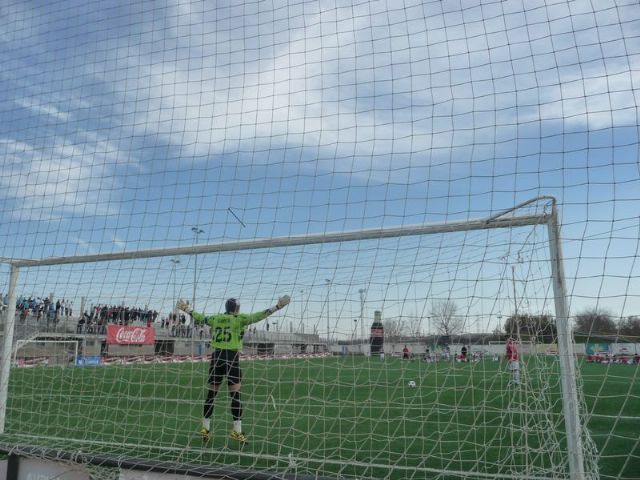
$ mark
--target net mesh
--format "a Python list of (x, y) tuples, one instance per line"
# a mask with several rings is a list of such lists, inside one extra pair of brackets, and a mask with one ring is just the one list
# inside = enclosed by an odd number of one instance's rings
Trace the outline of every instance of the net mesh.
[[(1, 161), (0, 286), (6, 335), (10, 263), (21, 260), (120, 253), (422, 224), (482, 220), (536, 196), (555, 196), (561, 216), (566, 290), (575, 351), (583, 464), (588, 478), (633, 478), (640, 469), (639, 414), (640, 321), (638, 315), (638, 93), (640, 10), (634, 0), (382, 1), (105, 2), (51, 1), (41, 5), (9, 0), (0, 5), (0, 155)], [(546, 225), (200, 253), (20, 268), (13, 340), (3, 343), (3, 386), (9, 381), (2, 443), (202, 466), (213, 465), (246, 473), (266, 471), (359, 478), (487, 477), (562, 478), (570, 476), (549, 241)], [(228, 438), (231, 421), (226, 383), (216, 398), (211, 440), (204, 445), (197, 433), (202, 417), (212, 330), (174, 307), (179, 298), (207, 315), (221, 312), (228, 297), (240, 299), (242, 313), (264, 310), (285, 293), (293, 298), (289, 306), (246, 329), (243, 352), (243, 427), (251, 442), (241, 448)], [(520, 385), (505, 354), (509, 335), (519, 348)], [(550, 202), (541, 200), (507, 215), (550, 214)], [(379, 335), (384, 330), (384, 358), (371, 352), (372, 335)]]
[[(463, 232), (198, 255), (197, 302), (205, 312), (220, 312), (227, 297), (241, 298), (243, 311), (259, 311), (273, 304), (279, 293), (291, 292), (293, 302), (284, 310), (248, 327), (244, 336), (243, 365), (244, 430), (252, 442), (239, 450), (227, 436), (232, 425), (226, 386), (216, 398), (209, 442), (203, 444), (197, 432), (202, 414), (212, 331), (207, 326), (191, 325), (184, 313), (171, 309), (176, 299), (193, 290), (193, 257), (173, 257), (26, 268), (18, 290), (40, 285), (66, 299), (74, 295), (82, 298), (99, 285), (100, 297), (84, 301), (85, 324), (63, 307), (48, 325), (31, 313), (16, 325), (18, 335), (35, 327), (35, 338), (18, 344), (8, 408), (7, 437), (13, 441), (60, 449), (77, 448), (116, 458), (124, 455), (198, 465), (233, 465), (247, 472), (266, 470), (362, 478), (484, 475), (488, 477), (563, 478), (568, 470), (557, 340), (551, 316), (553, 297), (548, 243), (544, 226)], [(106, 329), (144, 329), (153, 324), (156, 344), (115, 344)], [(381, 313), (386, 357), (371, 354), (370, 333), (375, 310)], [(518, 382), (506, 359), (505, 336), (515, 336), (521, 355)], [(76, 338), (82, 347), (75, 366), (68, 361), (71, 341), (40, 341), (43, 335)], [(594, 448), (585, 430), (588, 472), (597, 472)], [(155, 320), (146, 305), (158, 305), (160, 312)], [(65, 361), (50, 361), (61, 350)], [(34, 422), (39, 425), (37, 436), (29, 431)]]

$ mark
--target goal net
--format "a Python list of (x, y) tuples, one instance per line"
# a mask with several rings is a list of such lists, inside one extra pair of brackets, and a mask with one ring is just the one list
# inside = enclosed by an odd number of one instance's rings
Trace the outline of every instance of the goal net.
[[(187, 0), (91, 2), (53, 0), (37, 3), (10, 1), (0, 5), (0, 165), (0, 326), (0, 448), (36, 461), (50, 458), (115, 470), (136, 467), (232, 478), (266, 475), (363, 479), (394, 478), (634, 478), (640, 470), (639, 422), (640, 304), (638, 254), (638, 92), (640, 10), (632, 0), (380, 1), (277, 1), (196, 2)], [(292, 302), (246, 328), (242, 335), (240, 399), (231, 394), (225, 377), (215, 398), (207, 443), (201, 437), (213, 340), (228, 335), (189, 310), (208, 316), (224, 312), (227, 299), (236, 298), (243, 314), (265, 311), (286, 294)], [(240, 429), (249, 443), (236, 442)]]
[[(523, 207), (520, 216), (383, 231), (337, 232), (318, 243), (314, 236), (271, 238), (272, 247), (260, 248), (261, 242), (213, 244), (197, 255), (196, 285), (193, 281), (195, 254), (159, 256), (164, 250), (137, 253), (145, 258), (98, 262), (96, 256), (54, 259), (21, 267), (17, 290), (32, 291), (38, 284), (84, 313), (60, 319), (54, 331), (79, 336), (82, 346), (75, 370), (21, 369), (13, 370), (5, 435), (11, 441), (55, 449), (82, 448), (94, 454), (186, 462), (191, 465), (214, 464), (254, 471), (269, 470), (330, 477), (377, 478), (388, 476), (466, 476), (543, 478), (569, 476), (569, 453), (559, 355), (545, 355), (543, 350), (558, 344), (550, 252), (544, 200)], [(227, 389), (216, 397), (212, 424), (213, 438), (204, 445), (198, 435), (202, 415), (212, 332), (207, 325), (190, 328), (184, 313), (173, 306), (179, 297), (190, 297), (195, 286), (197, 310), (213, 313), (223, 311), (226, 298), (238, 298), (245, 312), (261, 311), (274, 304), (279, 295), (290, 294), (293, 300), (286, 309), (248, 327), (243, 337), (243, 423), (252, 443), (237, 449), (228, 437), (232, 422)], [(382, 323), (384, 359), (372, 354), (371, 330), (376, 320)], [(592, 459), (595, 450), (586, 430), (579, 433), (588, 472), (598, 471)], [(518, 377), (505, 356), (505, 340), (512, 335), (520, 355)], [(34, 440), (28, 428), (45, 412), (48, 419)], [(22, 355), (41, 342), (18, 342)], [(18, 319), (16, 329), (39, 322), (30, 315), (23, 326)], [(532, 225), (516, 226), (522, 217)], [(106, 304), (106, 327), (100, 322)], [(67, 349), (71, 342), (53, 342)]]

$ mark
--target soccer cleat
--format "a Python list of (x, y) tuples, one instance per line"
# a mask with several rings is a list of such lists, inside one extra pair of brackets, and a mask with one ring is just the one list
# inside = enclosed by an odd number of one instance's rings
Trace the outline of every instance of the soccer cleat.
[(207, 442), (209, 439), (209, 434), (210, 430), (205, 427), (202, 427), (199, 431), (199, 432), (201, 435), (203, 442)]
[(242, 444), (246, 444), (248, 441), (246, 437), (243, 433), (233, 430), (230, 435), (230, 438), (239, 442)]

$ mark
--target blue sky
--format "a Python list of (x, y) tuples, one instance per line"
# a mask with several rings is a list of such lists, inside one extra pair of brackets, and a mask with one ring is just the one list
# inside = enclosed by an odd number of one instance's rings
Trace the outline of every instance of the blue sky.
[[(0, 155), (2, 159), (0, 257), (37, 258), (193, 244), (192, 225), (202, 227), (201, 243), (485, 217), (536, 195), (555, 195), (559, 201), (572, 310), (598, 305), (618, 315), (640, 314), (637, 259), (639, 167), (640, 10), (635, 1), (396, 1), (204, 2), (198, 1), (88, 2), (70, 1), (9, 1), (0, 3)], [(227, 294), (252, 298), (242, 305), (261, 307), (281, 291), (308, 291), (309, 316), (322, 318), (327, 278), (342, 277), (341, 286), (335, 283), (335, 321), (341, 331), (352, 328), (347, 318), (359, 314), (358, 288), (369, 290), (367, 310), (385, 307), (388, 316), (427, 311), (429, 300), (401, 302), (408, 294), (394, 290), (399, 278), (376, 281), (354, 272), (385, 263), (389, 254), (367, 245), (375, 255), (361, 261), (352, 246), (326, 246), (307, 259), (298, 252), (257, 253), (226, 258), (202, 257), (198, 293), (215, 312)], [(71, 298), (81, 295), (119, 304), (124, 291), (131, 302), (169, 308), (174, 277), (191, 296), (193, 259), (184, 257), (175, 276), (168, 261), (122, 263), (107, 269), (118, 282), (73, 281), (58, 272), (23, 275), (25, 293), (54, 291)], [(243, 265), (236, 288), (222, 288), (218, 278), (231, 281), (223, 267), (230, 262)], [(475, 306), (473, 313), (506, 311), (509, 300), (505, 290), (503, 306)], [(464, 280), (464, 285), (479, 285), (489, 270)], [(440, 283), (423, 277), (419, 284), (423, 292)], [(523, 284), (536, 284), (530, 269), (521, 272)], [(454, 274), (443, 286), (442, 291), (455, 291)], [(465, 292), (458, 308), (471, 312)], [(495, 289), (476, 296), (491, 298), (502, 286)], [(432, 267), (409, 269), (417, 276)], [(432, 256), (436, 271), (443, 254)], [(452, 246), (465, 244), (433, 238)]]

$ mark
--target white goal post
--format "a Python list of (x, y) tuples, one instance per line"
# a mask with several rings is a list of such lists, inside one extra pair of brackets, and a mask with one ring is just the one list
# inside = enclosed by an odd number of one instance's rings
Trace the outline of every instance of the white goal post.
[[(16, 307), (16, 284), (21, 268), (108, 261), (222, 252), (326, 243), (388, 238), (481, 230), (543, 225), (547, 225), (558, 341), (558, 347), (570, 476), (574, 480), (579, 480), (585, 477), (583, 445), (582, 437), (584, 433), (580, 418), (574, 349), (569, 324), (559, 227), (558, 214), (555, 197), (540, 196), (519, 204), (494, 216), (483, 219), (387, 228), (379, 228), (342, 232), (280, 237), (174, 248), (157, 249), (79, 256), (48, 258), (39, 260), (27, 259), (4, 260), (10, 264), (9, 296), (0, 379), (0, 433), (4, 433)], [(517, 216), (514, 211), (535, 202), (546, 202), (551, 207), (540, 214)]]

